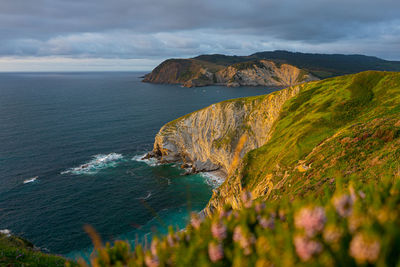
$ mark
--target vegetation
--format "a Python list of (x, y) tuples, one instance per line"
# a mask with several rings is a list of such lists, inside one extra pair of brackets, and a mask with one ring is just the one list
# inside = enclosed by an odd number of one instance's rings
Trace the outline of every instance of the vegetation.
[[(20, 267), (18, 266), (41, 267), (45, 266), (52, 267), (63, 267), (66, 263), (66, 259), (62, 257), (54, 255), (46, 254), (34, 248), (33, 244), (19, 237), (14, 236), (5, 234), (0, 234), (0, 266), (5, 266)], [(72, 261), (68, 266), (77, 266)]]
[(263, 52), (255, 53), (245, 58), (265, 59), (282, 62), (293, 65), (299, 68), (304, 69), (310, 72), (314, 75), (320, 78), (324, 78), (370, 70), (393, 71), (400, 71), (400, 62), (396, 61), (388, 61), (378, 58), (369, 56), (359, 55), (324, 54), (297, 53), (276, 50), (278, 51)]
[(136, 246), (133, 251), (126, 242), (117, 241), (112, 248), (109, 243), (105, 247), (99, 246), (91, 261), (92, 266), (258, 266), (398, 266), (400, 262), (400, 231), (398, 227), (400, 220), (400, 176), (390, 178), (384, 176), (378, 181), (367, 185), (353, 178), (346, 187), (340, 178), (333, 179), (332, 184), (337, 188), (333, 194), (326, 190), (326, 194), (318, 198), (297, 199), (293, 201), (284, 198), (279, 202), (265, 202), (252, 200), (250, 193), (246, 192), (241, 196), (243, 208), (239, 210), (232, 210), (228, 207), (209, 218), (202, 220), (194, 213), (190, 223), (184, 231), (175, 231), (171, 229), (167, 236), (154, 238), (149, 247)]
[[(248, 153), (244, 158), (243, 169), (240, 175), (242, 186), (250, 191), (256, 186), (269, 174), (275, 191), (269, 198), (276, 199), (283, 195), (287, 195), (293, 198), (298, 195), (312, 194), (321, 189), (322, 184), (327, 182), (329, 177), (340, 175), (347, 177), (362, 177), (366, 181), (388, 174), (392, 174), (397, 170), (399, 163), (394, 156), (399, 154), (400, 116), (400, 73), (376, 72), (364, 72), (358, 74), (329, 79), (305, 84), (299, 95), (286, 103), (283, 108), (280, 118), (276, 123), (274, 132), (270, 140), (263, 146)], [(308, 169), (300, 172), (299, 168)], [(371, 167), (372, 159), (376, 159)]]
[(238, 63), (231, 66), (235, 68), (235, 69), (240, 70), (250, 69), (254, 67), (255, 66), (259, 68), (265, 68), (264, 64), (261, 62), (257, 60), (253, 61)]

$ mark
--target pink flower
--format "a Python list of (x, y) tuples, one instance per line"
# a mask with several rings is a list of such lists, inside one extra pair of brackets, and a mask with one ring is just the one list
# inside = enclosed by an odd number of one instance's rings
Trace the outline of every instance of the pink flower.
[(156, 256), (152, 257), (152, 256), (147, 254), (145, 257), (145, 262), (148, 267), (158, 267), (159, 265), (159, 261), (157, 257)]
[(227, 231), (226, 227), (223, 223), (219, 222), (214, 222), (211, 227), (211, 230), (212, 234), (216, 239), (221, 240), (225, 239), (227, 235)]
[(297, 255), (299, 256), (302, 261), (306, 261), (310, 260), (313, 256), (321, 252), (322, 250), (322, 246), (319, 242), (315, 241), (303, 236), (296, 236), (294, 239), (294, 243), (296, 250)]
[(167, 235), (167, 241), (169, 246), (173, 247), (175, 244), (174, 236), (170, 233)]
[(241, 196), (242, 201), (245, 208), (250, 208), (252, 205), (253, 204), (251, 192), (247, 191), (244, 191)]
[(245, 255), (249, 255), (251, 252), (251, 245), (254, 244), (256, 240), (254, 236), (252, 235), (250, 235), (246, 236), (243, 232), (242, 228), (240, 226), (236, 226), (234, 230), (233, 236), (233, 240), (238, 243), (243, 250)]
[(157, 249), (158, 241), (155, 239), (154, 238), (151, 244), (150, 249), (150, 250), (153, 256), (156, 256), (157, 254)]
[(314, 208), (303, 208), (300, 212), (296, 214), (295, 219), (295, 224), (297, 228), (304, 229), (306, 234), (308, 237), (312, 237), (316, 234), (322, 231), (325, 225), (326, 219), (325, 210), (321, 207), (316, 207)]
[(242, 230), (240, 226), (236, 226), (234, 229), (233, 235), (233, 239), (235, 242), (239, 242), (241, 239), (243, 235)]
[(343, 217), (347, 217), (350, 216), (353, 210), (354, 199), (355, 198), (350, 195), (344, 194), (346, 195), (337, 196), (332, 199), (333, 204), (338, 214)]
[(213, 242), (208, 244), (208, 252), (210, 260), (215, 263), (216, 262), (224, 258), (224, 253), (223, 248), (221, 244), (217, 244)]
[(256, 241), (255, 237), (252, 235), (248, 235), (250, 236), (242, 236), (241, 240), (239, 242), (240, 245), (243, 250), (245, 255), (249, 255), (251, 252), (251, 247)]
[(191, 224), (195, 229), (199, 229), (202, 222), (202, 221), (199, 216), (198, 214), (193, 213), (191, 217), (191, 221), (190, 219)]
[(355, 236), (354, 236), (350, 244), (350, 255), (355, 258), (357, 262), (361, 264), (366, 262), (373, 263), (378, 259), (380, 251), (380, 242), (375, 238), (368, 237), (361, 233), (359, 233)]
[(266, 218), (259, 216), (257, 218), (260, 226), (265, 229), (274, 229), (275, 225), (275, 222), (273, 218), (266, 219)]

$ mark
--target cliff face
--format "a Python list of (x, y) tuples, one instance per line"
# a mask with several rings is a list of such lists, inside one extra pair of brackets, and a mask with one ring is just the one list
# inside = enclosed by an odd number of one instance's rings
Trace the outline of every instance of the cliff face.
[(143, 82), (175, 84), (181, 84), (186, 87), (206, 86), (215, 84), (229, 86), (289, 86), (296, 85), (301, 83), (318, 79), (306, 71), (288, 64), (278, 64), (271, 61), (263, 60), (259, 60), (234, 64), (227, 67), (195, 59), (174, 59), (166, 61), (161, 64), (150, 73), (145, 76)]
[(152, 72), (148, 74), (144, 77), (143, 82), (157, 83), (174, 84), (185, 84), (185, 86), (190, 87), (192, 83), (196, 83), (200, 86), (203, 85), (207, 85), (213, 83), (213, 74), (209, 70), (216, 71), (222, 68), (220, 68), (211, 64), (202, 64), (202, 62), (197, 60), (187, 59), (171, 59), (165, 61), (155, 68)]
[(271, 94), (269, 95), (237, 99), (221, 102), (182, 117), (163, 126), (156, 136), (153, 151), (150, 156), (158, 157), (163, 162), (171, 162), (182, 161), (189, 166), (193, 167), (193, 171), (203, 171), (220, 170), (227, 173), (231, 165), (235, 149), (241, 136), (245, 134), (249, 137), (240, 154), (241, 158), (246, 152), (261, 146), (268, 141), (272, 127), (278, 116), (281, 108), (284, 103), (299, 92), (301, 86), (294, 86)]
[(290, 86), (309, 81), (318, 80), (318, 79), (305, 71), (288, 64), (281, 64), (279, 65), (271, 61), (263, 60), (259, 60), (259, 61), (240, 63), (228, 67), (216, 73), (216, 78), (217, 82), (229, 86)]

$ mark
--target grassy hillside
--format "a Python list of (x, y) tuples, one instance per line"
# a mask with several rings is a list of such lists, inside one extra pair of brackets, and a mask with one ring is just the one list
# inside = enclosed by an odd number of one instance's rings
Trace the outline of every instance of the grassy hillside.
[[(60, 267), (65, 266), (66, 259), (62, 257), (43, 253), (34, 248), (33, 244), (21, 238), (13, 236), (8, 236), (4, 234), (0, 234), (0, 266), (8, 266), (17, 267), (21, 266), (38, 267)], [(71, 261), (70, 266), (76, 266), (76, 264)]]
[(309, 71), (318, 77), (323, 78), (359, 72), (369, 70), (394, 71), (400, 71), (400, 61), (388, 61), (375, 57), (360, 55), (327, 54), (297, 53), (285, 51), (277, 51), (261, 52), (253, 54), (248, 57), (253, 58), (275, 60), (291, 64), (300, 68), (303, 68)]
[(247, 154), (243, 162), (244, 167), (240, 175), (243, 187), (250, 190), (268, 175), (274, 187), (270, 198), (276, 198), (280, 195), (287, 194), (293, 197), (306, 194), (310, 192), (314, 194), (321, 186), (334, 176), (352, 177), (361, 177), (367, 181), (376, 177), (388, 174), (393, 174), (399, 166), (400, 145), (399, 147), (400, 125), (400, 73), (378, 72), (364, 72), (358, 74), (334, 78), (318, 82), (308, 83), (301, 91), (298, 96), (287, 102), (283, 108), (280, 118), (277, 122), (271, 139), (266, 145)]

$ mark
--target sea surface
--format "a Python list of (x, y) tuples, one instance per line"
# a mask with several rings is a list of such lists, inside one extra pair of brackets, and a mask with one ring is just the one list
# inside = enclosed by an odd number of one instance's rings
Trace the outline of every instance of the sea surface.
[(151, 161), (142, 161), (141, 156), (152, 149), (154, 137), (162, 125), (185, 114), (226, 99), (264, 94), (277, 90), (258, 87), (229, 88), (217, 86), (197, 88), (183, 88), (177, 85), (158, 85), (141, 82), (140, 77), (145, 73), (131, 72), (86, 73), (0, 73), (0, 230), (6, 229), (29, 240), (44, 250), (74, 258), (90, 255), (91, 241), (83, 229), (84, 224), (92, 225), (106, 242), (118, 239), (129, 240), (133, 245), (136, 239), (142, 242), (152, 234), (165, 233), (167, 225), (183, 228), (190, 212), (198, 212), (207, 204), (212, 192), (222, 181), (214, 177), (203, 174), (184, 176), (178, 165), (159, 165)]

